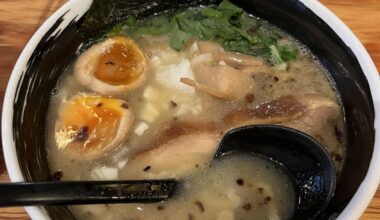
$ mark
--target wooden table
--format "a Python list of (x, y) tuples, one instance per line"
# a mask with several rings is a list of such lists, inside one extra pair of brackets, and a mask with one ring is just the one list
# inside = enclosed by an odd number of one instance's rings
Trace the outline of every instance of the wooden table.
[[(59, 7), (67, 1), (65, 0), (1, 0), (0, 3), (0, 97), (0, 110), (2, 107), (5, 90), (11, 71), (16, 60), (25, 45), (37, 28)], [(334, 12), (351, 28), (364, 44), (380, 71), (380, 0), (321, 0), (321, 2)], [(365, 220), (376, 219), (380, 219), (380, 187), (374, 198), (361, 219)], [(20, 220), (29, 219), (23, 208), (0, 208), (0, 220), (5, 219)], [(8, 182), (9, 180), (3, 159), (1, 143), (0, 144), (0, 182)]]

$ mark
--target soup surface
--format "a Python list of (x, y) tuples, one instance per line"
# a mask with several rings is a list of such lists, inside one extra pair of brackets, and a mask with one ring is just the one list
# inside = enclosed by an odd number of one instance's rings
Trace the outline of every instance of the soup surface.
[[(285, 173), (270, 162), (260, 158), (249, 155), (234, 155), (216, 163), (210, 167), (206, 164), (198, 164), (197, 168), (199, 170), (181, 180), (182, 187), (169, 201), (155, 204), (145, 204), (111, 205), (107, 206), (99, 205), (97, 207), (104, 211), (95, 216), (92, 211), (95, 207), (91, 205), (85, 206), (77, 206), (71, 209), (82, 219), (170, 219), (174, 216), (178, 219), (277, 219), (283, 218), (284, 219), (290, 219), (295, 203), (294, 198), (293, 186)], [(149, 170), (145, 171), (141, 170), (130, 174), (125, 173), (125, 178), (132, 177), (136, 178), (136, 174), (140, 177), (149, 177)]]
[[(182, 219), (290, 219), (295, 200), (292, 185), (283, 172), (260, 158), (241, 155), (221, 162), (209, 168), (209, 164), (224, 133), (230, 129), (249, 124), (276, 124), (295, 128), (312, 136), (324, 145), (333, 160), (338, 176), (344, 162), (345, 152), (344, 117), (338, 98), (326, 72), (307, 48), (285, 33), (257, 18), (248, 15), (225, 0), (221, 5), (189, 9), (184, 12), (157, 16), (138, 21), (131, 19), (115, 26), (105, 37), (84, 51), (62, 77), (52, 98), (47, 119), (48, 132), (46, 138), (48, 158), (53, 178), (65, 180), (99, 180), (172, 178), (183, 179), (186, 184), (180, 193), (168, 201), (156, 204), (100, 205), (69, 207), (79, 219), (153, 219), (169, 219), (171, 215)], [(164, 27), (172, 24), (174, 19), (180, 23), (175, 29)], [(192, 27), (206, 28), (206, 32), (198, 32)], [(227, 16), (226, 24), (214, 22), (223, 19)], [(184, 20), (190, 25), (183, 30)]]

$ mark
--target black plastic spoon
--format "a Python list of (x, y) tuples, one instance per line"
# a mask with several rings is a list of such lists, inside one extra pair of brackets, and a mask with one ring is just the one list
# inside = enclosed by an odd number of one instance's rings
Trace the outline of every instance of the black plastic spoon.
[[(297, 196), (294, 215), (294, 219), (310, 219), (316, 216), (326, 207), (333, 195), (335, 188), (335, 174), (333, 164), (326, 150), (315, 140), (303, 132), (288, 128), (274, 125), (256, 125), (233, 129), (225, 134), (215, 154), (213, 163), (225, 157), (235, 153), (258, 154), (268, 158), (286, 170), (293, 182)], [(178, 186), (180, 181), (170, 179), (164, 180), (118, 181), (103, 181), (37, 182), (20, 183), (0, 184), (0, 206), (56, 205), (90, 204), (103, 203), (145, 203), (162, 201), (169, 198)]]
[(66, 181), (44, 182), (30, 182), (18, 183), (0, 184), (0, 207), (11, 206), (51, 205), (65, 205), (88, 204), (117, 203), (149, 203), (162, 201), (168, 199), (176, 189), (178, 181), (171, 179), (165, 180), (151, 180), (111, 181)]

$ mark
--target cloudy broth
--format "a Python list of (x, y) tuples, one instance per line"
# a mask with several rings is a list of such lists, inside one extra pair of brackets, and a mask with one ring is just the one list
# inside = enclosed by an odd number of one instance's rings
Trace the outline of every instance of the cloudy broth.
[[(273, 29), (282, 36), (278, 44), (292, 44), (298, 49), (297, 58), (279, 67), (268, 62), (262, 58), (224, 51), (218, 42), (191, 38), (179, 52), (171, 47), (170, 36), (143, 36), (133, 41), (146, 58), (146, 67), (143, 80), (124, 92), (118, 94), (102, 85), (95, 89), (83, 82), (88, 79), (77, 74), (87, 69), (79, 69), (79, 62), (90, 62), (92, 54), (85, 59), (79, 58), (64, 74), (52, 98), (47, 119), (47, 132), (46, 139), (49, 165), (53, 175), (56, 171), (62, 175), (62, 180), (93, 180), (177, 178), (183, 180), (183, 186), (179, 193), (167, 201), (153, 204), (132, 204), (71, 206), (71, 210), (78, 219), (168, 219), (174, 216), (179, 219), (290, 219), (294, 208), (294, 193), (292, 185), (284, 172), (261, 158), (241, 155), (221, 161), (210, 167), (210, 162), (224, 133), (233, 128), (249, 124), (277, 124), (298, 129), (310, 135), (323, 144), (332, 157), (338, 176), (342, 168), (345, 155), (344, 117), (337, 95), (326, 71), (308, 49), (291, 37), (266, 23), (262, 23), (266, 28)], [(66, 122), (61, 109), (69, 103), (72, 107), (75, 103), (87, 103), (84, 109), (74, 114), (80, 114), (88, 110), (94, 114), (101, 110), (115, 117), (116, 112), (125, 118), (115, 122), (111, 121), (101, 126), (114, 126), (115, 130), (121, 129), (122, 120), (128, 121), (120, 134), (110, 134), (116, 141), (104, 144), (106, 149), (91, 149), (92, 155), (84, 158), (85, 150), (67, 150), (92, 138), (101, 143), (106, 139), (96, 140), (95, 131), (104, 136), (107, 132), (102, 131), (100, 127), (83, 126), (79, 128), (69, 127), (75, 131), (65, 143), (76, 143), (67, 147), (58, 147), (57, 132)], [(119, 57), (113, 57), (110, 50), (109, 60), (104, 64), (106, 69), (124, 68)], [(131, 41), (116, 37), (112, 43), (130, 45)], [(87, 96), (92, 96), (96, 103), (90, 103)], [(120, 106), (112, 106), (116, 99), (120, 101)], [(96, 126), (105, 122), (100, 120)], [(100, 43), (97, 48), (102, 51)], [(82, 120), (87, 117), (78, 116)]]
[[(77, 213), (80, 219), (170, 219), (173, 215), (177, 220), (201, 219), (290, 219), (294, 210), (295, 200), (295, 196), (292, 182), (288, 178), (282, 169), (273, 165), (273, 163), (259, 157), (248, 155), (234, 155), (217, 162), (211, 166), (199, 167), (197, 172), (181, 180), (180, 188), (172, 198), (164, 202), (153, 204), (144, 204), (110, 205), (83, 206), (71, 207)], [(100, 215), (94, 216), (90, 209), (96, 209), (96, 207), (107, 210)]]

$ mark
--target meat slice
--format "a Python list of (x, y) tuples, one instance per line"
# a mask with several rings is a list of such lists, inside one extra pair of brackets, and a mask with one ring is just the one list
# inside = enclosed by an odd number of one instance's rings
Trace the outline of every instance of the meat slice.
[(233, 110), (224, 117), (224, 122), (228, 128), (232, 128), (246, 125), (257, 124), (275, 124), (293, 120), (302, 116), (307, 110), (307, 106), (305, 106), (305, 103), (300, 102), (296, 97), (292, 96), (284, 96), (277, 99), (260, 105), (254, 109), (250, 109), (246, 108)]
[(224, 50), (221, 45), (215, 42), (207, 41), (197, 41), (198, 47), (201, 54), (208, 53), (212, 54), (215, 59), (218, 60), (222, 60), (227, 63), (227, 64), (238, 68), (242, 66), (262, 66), (264, 61), (260, 58), (234, 52), (229, 52)]
[(213, 132), (203, 132), (201, 133), (195, 133), (182, 135), (168, 141), (157, 147), (150, 150), (139, 153), (130, 161), (127, 164), (125, 171), (122, 175), (123, 178), (131, 179), (158, 178), (180, 178), (186, 176), (200, 166), (206, 165), (212, 158), (215, 152), (221, 136)]
[(246, 125), (263, 124), (276, 124), (296, 129), (306, 133), (318, 140), (326, 149), (332, 157), (337, 171), (339, 175), (343, 162), (344, 161), (335, 159), (336, 155), (340, 155), (339, 158), (342, 158), (345, 153), (344, 147), (341, 142), (341, 138), (337, 134), (337, 129), (340, 130), (338, 121), (341, 114), (340, 106), (335, 102), (323, 96), (314, 94), (304, 94), (306, 95), (284, 96), (272, 101), (263, 104), (253, 109), (238, 109), (231, 112), (224, 117), (224, 121), (226, 128), (226, 130)]
[(255, 83), (252, 77), (253, 73), (266, 71), (269, 68), (264, 64), (262, 59), (255, 57), (239, 53), (225, 51), (220, 44), (208, 41), (196, 41), (198, 55), (191, 59), (191, 66), (195, 79), (183, 78), (182, 77), (181, 82), (195, 88), (196, 89), (215, 97), (227, 100), (242, 100), (247, 94), (252, 93), (255, 88)]
[(237, 99), (241, 99), (247, 95), (254, 87), (254, 82), (252, 78), (248, 75), (241, 72), (227, 65), (220, 65), (212, 66), (212, 64), (200, 63), (192, 66), (196, 80), (192, 83), (189, 79), (181, 79), (181, 83), (182, 82), (204, 92), (216, 97), (229, 100)]
[(254, 89), (255, 85), (253, 79), (250, 74), (244, 73), (244, 72), (216, 59), (212, 54), (208, 53), (209, 54), (202, 54), (195, 57), (191, 60), (191, 67), (194, 73), (195, 81), (187, 79), (181, 79), (181, 82), (193, 87), (210, 95), (220, 98), (229, 100), (240, 99), (244, 97)]
[(284, 96), (272, 101), (260, 105), (254, 109), (238, 109), (231, 112), (224, 117), (224, 121), (227, 127), (231, 128), (245, 125), (256, 124), (273, 124), (292, 125), (302, 130), (309, 130), (312, 128), (322, 128), (327, 122), (338, 118), (340, 114), (340, 109), (338, 104), (328, 98), (314, 94), (305, 94), (307, 95), (288, 96)]

